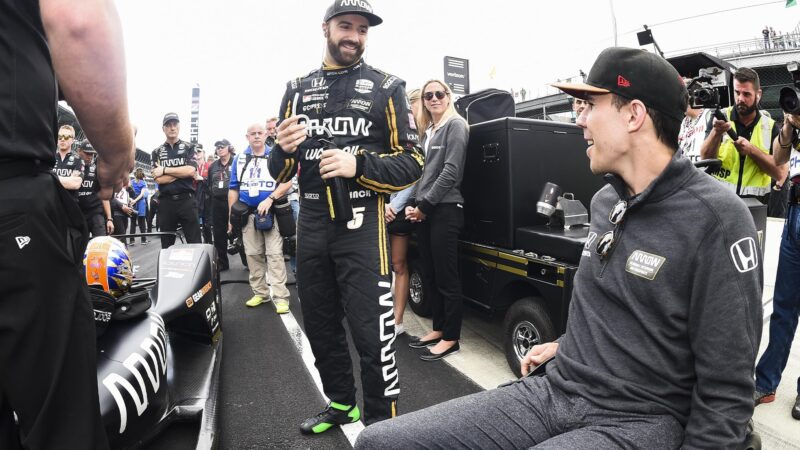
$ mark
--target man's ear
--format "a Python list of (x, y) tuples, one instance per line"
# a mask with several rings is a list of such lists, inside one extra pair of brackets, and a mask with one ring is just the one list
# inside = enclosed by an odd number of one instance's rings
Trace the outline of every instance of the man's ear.
[(323, 33), (325, 38), (327, 39), (329, 36), (329, 27), (328, 23), (323, 23), (322, 26)]
[(630, 112), (628, 118), (628, 125), (629, 131), (637, 131), (644, 125), (647, 115), (647, 108), (641, 101), (637, 100), (632, 100), (628, 105)]

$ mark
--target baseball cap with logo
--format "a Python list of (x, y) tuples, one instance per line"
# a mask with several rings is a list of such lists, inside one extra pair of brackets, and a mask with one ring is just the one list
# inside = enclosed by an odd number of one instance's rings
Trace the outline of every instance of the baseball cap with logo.
[(334, 17), (347, 14), (358, 14), (367, 18), (370, 26), (375, 26), (379, 25), (383, 22), (381, 18), (374, 14), (372, 7), (368, 1), (364, 0), (335, 0), (333, 4), (328, 8), (325, 14), (324, 22), (327, 22)]
[(96, 151), (91, 144), (88, 139), (84, 139), (77, 146), (78, 150), (81, 150), (87, 153), (96, 153)]
[(180, 122), (179, 118), (177, 114), (178, 113), (170, 112), (165, 115), (163, 119), (162, 125), (166, 125), (168, 122), (173, 121)]
[(662, 57), (642, 50), (622, 47), (611, 47), (602, 51), (592, 67), (584, 83), (555, 83), (551, 85), (570, 95), (584, 100), (587, 94), (600, 94), (613, 93), (631, 100), (637, 99), (643, 102), (646, 106), (678, 120), (684, 119), (686, 104), (686, 89), (682, 78), (673, 66)]

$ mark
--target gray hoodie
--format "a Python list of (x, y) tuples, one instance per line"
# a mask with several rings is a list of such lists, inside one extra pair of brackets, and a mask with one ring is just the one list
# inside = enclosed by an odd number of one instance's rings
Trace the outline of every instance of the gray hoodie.
[(567, 329), (562, 337), (553, 369), (548, 369), (548, 379), (560, 389), (583, 397), (607, 409), (648, 414), (670, 414), (686, 426), (683, 448), (730, 449), (744, 441), (745, 425), (753, 414), (754, 365), (762, 329), (762, 265), (759, 241), (751, 215), (741, 200), (708, 175), (695, 169), (689, 161), (676, 156), (662, 173), (644, 192), (628, 201), (628, 209), (616, 234), (616, 242), (607, 258), (601, 258), (596, 251), (597, 240), (613, 227), (608, 215), (619, 199), (628, 197), (624, 183), (617, 176), (609, 176), (610, 185), (600, 190), (592, 200), (590, 234), (575, 278)]

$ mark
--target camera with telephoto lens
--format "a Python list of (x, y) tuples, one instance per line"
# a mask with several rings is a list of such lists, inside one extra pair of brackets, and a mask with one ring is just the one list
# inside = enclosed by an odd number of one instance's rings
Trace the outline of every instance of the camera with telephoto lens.
[(800, 63), (796, 62), (787, 63), (787, 69), (791, 74), (793, 81), (793, 87), (785, 87), (780, 90), (779, 99), (780, 106), (783, 111), (790, 114), (800, 114)]
[(720, 76), (724, 76), (724, 71), (715, 67), (709, 68), (701, 68), (697, 77), (693, 78), (687, 88), (690, 95), (690, 104), (693, 109), (707, 108), (708, 109), (717, 109), (721, 107), (719, 91), (716, 86), (718, 83), (717, 81)]
[(276, 139), (275, 137), (270, 135), (266, 137), (265, 142), (266, 145), (271, 148), (274, 147)]
[(243, 243), (241, 237), (235, 237), (229, 236), (229, 244), (227, 248), (227, 253), (230, 255), (234, 255), (240, 252), (243, 248)]

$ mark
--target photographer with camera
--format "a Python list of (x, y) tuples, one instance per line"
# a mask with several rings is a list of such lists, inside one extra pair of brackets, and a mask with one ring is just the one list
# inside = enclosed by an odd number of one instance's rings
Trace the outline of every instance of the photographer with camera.
[[(766, 205), (770, 188), (771, 178), (781, 181), (784, 174), (772, 156), (772, 143), (779, 133), (779, 127), (773, 119), (759, 111), (758, 106), (762, 93), (758, 74), (753, 69), (741, 67), (734, 74), (734, 82), (735, 106), (726, 108), (723, 112), (727, 120), (714, 119), (712, 129), (701, 148), (701, 159), (719, 159), (723, 162), (720, 169), (714, 176), (720, 180), (740, 197), (754, 197)], [(738, 133), (738, 138), (734, 141), (727, 133), (729, 129)]]
[[(786, 221), (781, 241), (769, 333), (769, 343), (756, 367), (756, 391), (754, 395), (755, 406), (774, 401), (776, 390), (781, 380), (781, 376), (787, 362), (797, 327), (800, 310), (800, 237), (797, 224), (800, 217), (800, 140), (797, 133), (800, 126), (800, 116), (785, 111), (784, 121), (779, 136), (773, 142), (773, 154), (776, 166), (789, 163), (789, 201)], [(798, 394), (791, 410), (791, 416), (800, 421), (800, 377), (796, 383)]]
[(229, 270), (229, 264), (227, 252), (227, 233), (229, 220), (228, 215), (228, 191), (231, 173), (230, 167), (232, 160), (232, 154), (230, 150), (230, 143), (226, 138), (215, 142), (215, 151), (219, 158), (211, 164), (208, 170), (207, 182), (210, 188), (211, 206), (211, 224), (213, 231), (213, 241), (216, 248), (220, 271)]
[(267, 135), (265, 126), (259, 122), (248, 126), (246, 137), (250, 145), (242, 153), (235, 156), (231, 165), (231, 174), (229, 183), (228, 202), (230, 213), (229, 231), (233, 231), (233, 226), (242, 226), (242, 238), (249, 268), (249, 282), (254, 294), (245, 304), (250, 307), (255, 307), (272, 298), (277, 314), (289, 313), (289, 301), (290, 293), (286, 287), (287, 275), (283, 255), (283, 240), (279, 231), (279, 226), (271, 210), (275, 200), (284, 196), (291, 186), (291, 182), (278, 184), (269, 172), (267, 158), (269, 154), (265, 142)]

